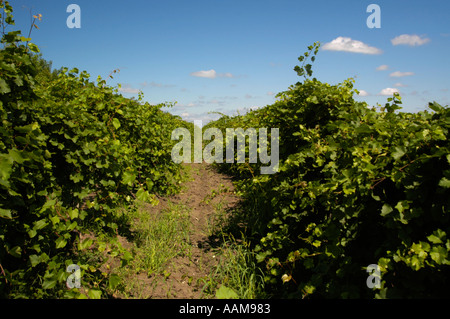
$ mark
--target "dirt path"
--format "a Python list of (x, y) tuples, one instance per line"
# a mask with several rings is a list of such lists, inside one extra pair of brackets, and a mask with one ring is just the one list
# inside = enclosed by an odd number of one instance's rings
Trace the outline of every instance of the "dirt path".
[(217, 251), (210, 245), (209, 238), (213, 228), (217, 223), (216, 215), (219, 211), (224, 212), (227, 208), (231, 208), (238, 203), (238, 198), (234, 193), (234, 188), (230, 178), (215, 171), (209, 164), (185, 164), (187, 171), (190, 175), (190, 179), (185, 183), (183, 191), (175, 196), (160, 199), (160, 203), (156, 206), (149, 205), (145, 207), (149, 214), (155, 214), (171, 205), (184, 205), (189, 213), (190, 223), (189, 242), (190, 248), (189, 255), (178, 256), (168, 261), (163, 273), (153, 275), (149, 277), (145, 274), (136, 274), (141, 285), (140, 297), (160, 299), (177, 298), (195, 299), (209, 297), (202, 293), (202, 287), (205, 281), (201, 279), (210, 276), (218, 262)]

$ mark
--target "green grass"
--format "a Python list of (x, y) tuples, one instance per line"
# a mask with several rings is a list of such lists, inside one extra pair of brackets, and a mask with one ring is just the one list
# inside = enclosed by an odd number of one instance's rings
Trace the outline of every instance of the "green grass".
[[(202, 278), (204, 295), (211, 297), (221, 297), (216, 295), (217, 290), (222, 286), (232, 289), (236, 298), (243, 299), (250, 299), (263, 298), (267, 295), (264, 292), (264, 274), (257, 264), (255, 254), (252, 250), (250, 242), (246, 239), (244, 234), (240, 233), (238, 239), (233, 236), (230, 230), (236, 230), (238, 226), (229, 224), (230, 220), (230, 213), (225, 208), (226, 204), (222, 199), (213, 204), (214, 212), (208, 219), (207, 224), (207, 231), (209, 236), (219, 238), (220, 245), (217, 249), (216, 258), (219, 258), (219, 263), (206, 278)], [(217, 191), (213, 190), (210, 194), (206, 195), (204, 202), (210, 202), (215, 196), (230, 190), (221, 185)]]
[[(128, 218), (133, 236), (133, 246), (130, 251), (134, 258), (126, 266), (120, 268), (120, 277), (122, 278), (121, 293), (126, 298), (144, 298), (148, 297), (148, 292), (158, 284), (157, 280), (147, 279), (155, 275), (161, 275), (165, 276), (167, 267), (171, 260), (178, 256), (188, 256), (191, 252), (191, 247), (189, 237), (190, 228), (189, 209), (184, 205), (176, 205), (169, 203), (167, 208), (157, 212), (152, 212), (145, 208), (145, 205), (137, 204), (135, 208), (127, 212)], [(138, 276), (143, 273), (146, 274), (146, 280), (142, 281), (142, 277)]]
[(172, 259), (177, 256), (188, 254), (190, 250), (189, 237), (190, 225), (189, 216), (189, 212), (185, 206), (181, 205), (169, 205), (169, 208), (162, 211), (155, 216), (152, 215), (147, 212), (139, 212), (135, 219), (140, 221), (135, 224), (137, 237), (136, 238), (137, 247), (135, 261), (137, 270), (146, 270), (149, 276), (155, 273), (160, 273), (164, 271), (167, 261)]
[(216, 293), (218, 288), (224, 286), (233, 290), (236, 294), (236, 298), (243, 299), (249, 299), (264, 298), (264, 276), (262, 270), (257, 266), (254, 254), (251, 250), (250, 243), (242, 240), (238, 240), (233, 237), (223, 234), (223, 241), (217, 252), (217, 258), (219, 258), (219, 263), (206, 278), (201, 279), (204, 285), (203, 290), (204, 294), (213, 297), (217, 297)]

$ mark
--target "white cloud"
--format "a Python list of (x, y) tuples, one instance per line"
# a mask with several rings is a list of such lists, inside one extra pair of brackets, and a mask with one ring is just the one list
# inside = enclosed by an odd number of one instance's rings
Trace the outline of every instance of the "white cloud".
[(338, 37), (330, 42), (323, 45), (323, 50), (340, 51), (367, 54), (381, 54), (383, 50), (377, 49), (379, 48), (372, 47), (362, 42), (357, 40), (353, 40), (347, 37)]
[(406, 87), (408, 86), (402, 83), (398, 82), (393, 85), (396, 87)]
[(390, 77), (398, 77), (411, 76), (415, 74), (412, 72), (404, 72), (396, 71), (392, 73), (391, 72)]
[(375, 69), (378, 71), (383, 71), (388, 69), (390, 67), (387, 65), (381, 65)]
[(362, 96), (368, 96), (371, 94), (366, 91), (364, 90), (359, 90), (359, 94), (357, 95)]
[(398, 36), (393, 39), (391, 39), (391, 43), (395, 46), (396, 45), (400, 45), (419, 46), (425, 44), (431, 41), (429, 38), (423, 38), (417, 35), (413, 35), (403, 34), (399, 36)]
[(379, 95), (386, 96), (391, 96), (395, 93), (399, 93), (399, 90), (395, 88), (386, 88), (382, 90), (381, 90), (379, 94)]
[(188, 117), (191, 115), (189, 113), (185, 112), (181, 114), (181, 117)]
[(209, 70), (206, 70), (208, 71), (203, 70), (190, 73), (191, 76), (207, 78), (213, 79), (217, 77), (221, 77), (232, 78), (234, 77), (233, 74), (226, 72), (228, 73), (219, 73), (219, 74), (213, 69)]
[(131, 85), (127, 84), (123, 84), (118, 90), (119, 92), (131, 94), (138, 94), (140, 90), (132, 87)]
[(191, 76), (199, 77), (210, 78), (216, 78), (217, 74), (215, 70), (213, 69), (206, 71), (199, 71), (190, 73)]
[(198, 120), (202, 121), (202, 126), (206, 125), (209, 122), (213, 120), (216, 120), (222, 116), (218, 114), (212, 114), (208, 112), (203, 112), (205, 113), (194, 114), (190, 114), (184, 113), (180, 116), (182, 116), (184, 120), (191, 122)]

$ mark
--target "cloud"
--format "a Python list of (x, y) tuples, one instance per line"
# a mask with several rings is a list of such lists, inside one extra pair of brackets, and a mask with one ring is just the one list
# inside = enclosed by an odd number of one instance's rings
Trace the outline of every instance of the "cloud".
[(378, 71), (383, 71), (388, 69), (390, 67), (387, 65), (381, 65), (375, 69)]
[(202, 121), (202, 126), (206, 125), (209, 122), (213, 120), (216, 120), (222, 116), (218, 114), (212, 114), (208, 112), (199, 113), (195, 114), (184, 112), (186, 113), (182, 113), (181, 115), (183, 119), (189, 122), (194, 122), (192, 121), (198, 120)]
[(206, 70), (208, 71), (203, 70), (190, 73), (191, 76), (198, 77), (208, 78), (213, 79), (217, 77), (233, 78), (234, 77), (233, 74), (226, 72), (228, 73), (218, 73), (213, 69), (209, 70)]
[(366, 91), (364, 90), (359, 90), (359, 94), (357, 95), (362, 96), (368, 96), (371, 94)]
[(275, 95), (275, 93), (271, 91), (270, 91), (266, 93), (268, 94), (267, 95), (271, 96)]
[(215, 70), (213, 69), (206, 71), (199, 71), (190, 73), (190, 75), (195, 77), (212, 78), (210, 79), (216, 78), (217, 74)]
[(223, 106), (225, 103), (225, 101), (217, 99), (212, 99), (208, 101), (205, 103), (210, 104), (214, 104), (218, 106)]
[(152, 87), (164, 88), (168, 88), (175, 87), (175, 85), (167, 84), (165, 84), (157, 83), (153, 81), (149, 83), (146, 81), (142, 83), (139, 84), (143, 87), (149, 86)]
[(431, 41), (429, 38), (423, 38), (417, 35), (413, 35), (403, 34), (399, 36), (398, 36), (393, 39), (391, 39), (391, 43), (395, 46), (397, 45), (401, 45), (418, 46), (423, 45)]
[(402, 83), (398, 82), (393, 85), (396, 87), (406, 87), (409, 86)]
[(130, 94), (138, 94), (140, 90), (132, 87), (130, 84), (122, 84), (122, 86), (117, 90), (120, 92)]
[(379, 95), (386, 96), (391, 96), (395, 93), (399, 93), (399, 90), (395, 88), (386, 88), (382, 90), (381, 90), (379, 94)]
[(411, 76), (415, 74), (412, 72), (404, 72), (396, 71), (392, 73), (391, 72), (390, 77), (400, 77)]
[(233, 75), (230, 73), (222, 73), (224, 74), (220, 74), (217, 76), (222, 77), (233, 78)]
[(379, 48), (372, 47), (362, 42), (357, 40), (353, 40), (347, 37), (338, 37), (330, 42), (323, 45), (324, 50), (349, 52), (367, 54), (381, 54), (383, 50), (377, 49)]

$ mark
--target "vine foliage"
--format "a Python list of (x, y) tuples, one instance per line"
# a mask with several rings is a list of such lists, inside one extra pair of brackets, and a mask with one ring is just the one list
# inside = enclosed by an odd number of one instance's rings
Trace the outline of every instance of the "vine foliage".
[[(278, 94), (276, 103), (240, 116), (222, 118), (208, 126), (254, 128), (280, 128), (280, 171), (273, 175), (259, 175), (259, 163), (217, 164), (224, 170), (235, 175), (239, 179), (238, 186), (246, 202), (242, 219), (246, 220), (248, 236), (252, 236), (258, 261), (265, 271), (268, 290), (276, 296), (299, 298), (420, 298), (449, 296), (448, 287), (450, 280), (450, 157), (449, 147), (450, 109), (435, 102), (429, 103), (429, 110), (413, 113), (401, 112), (401, 96), (394, 94), (383, 107), (370, 107), (364, 102), (358, 102), (352, 97), (359, 92), (353, 88), (354, 80), (348, 79), (336, 85), (321, 82), (313, 78), (311, 64), (306, 64), (308, 60), (314, 61), (320, 44), (315, 42), (299, 60), (302, 64), (294, 69), (305, 80)], [(368, 289), (366, 282), (369, 275), (366, 271), (371, 263), (380, 266), (381, 288)]]
[[(179, 118), (163, 112), (160, 108), (166, 104), (151, 105), (140, 100), (126, 99), (99, 77), (95, 83), (89, 80), (88, 72), (64, 68), (56, 72), (50, 72), (49, 65), (38, 56), (39, 49), (18, 31), (4, 31), (1, 42), (3, 46), (0, 52), (0, 203), (0, 296), (11, 298), (85, 298), (99, 298), (111, 292), (120, 282), (116, 274), (100, 270), (105, 259), (98, 256), (103, 253), (121, 258), (124, 264), (133, 257), (118, 244), (117, 236), (126, 226), (118, 214), (118, 208), (131, 204), (135, 199), (157, 204), (156, 194), (169, 194), (179, 191), (180, 167), (172, 162), (170, 151), (173, 144), (169, 134), (174, 128), (188, 125)], [(67, 289), (66, 282), (71, 274), (66, 268), (72, 264), (79, 265), (81, 272), (81, 288)], [(2, 29), (14, 25), (11, 7), (8, 2), (0, 1)]]

